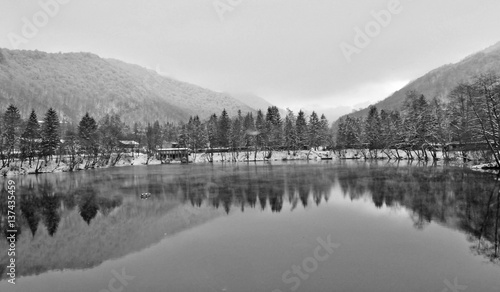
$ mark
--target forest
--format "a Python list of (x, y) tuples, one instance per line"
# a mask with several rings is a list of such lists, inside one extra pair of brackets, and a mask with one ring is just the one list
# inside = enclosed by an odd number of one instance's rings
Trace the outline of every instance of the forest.
[(429, 100), (423, 95), (415, 91), (408, 91), (403, 105), (400, 110), (387, 111), (383, 110), (379, 111), (375, 106), (370, 107), (366, 117), (354, 118), (348, 116), (339, 120), (335, 148), (340, 149), (359, 149), (365, 158), (378, 158), (382, 155), (390, 159), (401, 159), (400, 150), (408, 159), (427, 160), (439, 160), (438, 152), (441, 152), (441, 159), (450, 159), (449, 151), (458, 151), (465, 162), (469, 160), (471, 151), (479, 152), (484, 160), (494, 162), (496, 167), (500, 166), (499, 148), (500, 127), (500, 76), (494, 73), (488, 73), (475, 76), (470, 82), (460, 82), (450, 92), (447, 99), (443, 100), (436, 98)]
[(137, 150), (147, 154), (148, 160), (168, 141), (177, 142), (178, 147), (189, 148), (193, 153), (238, 152), (264, 151), (266, 159), (271, 158), (273, 151), (289, 151), (308, 150), (321, 148), (338, 152), (340, 156), (348, 149), (355, 149), (366, 159), (390, 159), (429, 160), (450, 159), (449, 152), (459, 152), (464, 162), (470, 160), (471, 151), (480, 153), (484, 160), (494, 162), (496, 167), (500, 166), (499, 148), (500, 142), (500, 76), (493, 73), (477, 75), (469, 82), (458, 83), (445, 101), (434, 98), (429, 101), (425, 96), (415, 91), (408, 91), (403, 106), (400, 110), (388, 111), (371, 106), (366, 117), (355, 118), (349, 116), (340, 119), (332, 128), (324, 115), (319, 116), (314, 111), (308, 118), (302, 110), (296, 115), (290, 109), (283, 119), (277, 106), (270, 106), (265, 113), (259, 109), (255, 115), (251, 112), (244, 114), (239, 110), (236, 116), (230, 117), (225, 109), (218, 115), (214, 113), (205, 121), (194, 115), (186, 122), (161, 124), (157, 121), (146, 125), (136, 122), (129, 126), (116, 114), (108, 114), (97, 121), (87, 112), (77, 125), (60, 122), (57, 112), (52, 108), (47, 111), (42, 121), (38, 120), (37, 115), (33, 109), (28, 119), (23, 119), (15, 105), (10, 105), (0, 119), (0, 155), (2, 167), (9, 167), (13, 161), (20, 161), (38, 169), (54, 156), (59, 163), (63, 157), (71, 170), (84, 159), (86, 169), (109, 163), (113, 166), (126, 150), (121, 140), (132, 140), (138, 142)]
[(115, 165), (125, 152), (131, 152), (122, 141), (134, 141), (140, 144), (134, 149), (147, 155), (146, 164), (166, 142), (176, 142), (178, 147), (188, 148), (193, 152), (205, 152), (213, 154), (215, 152), (237, 152), (246, 150), (265, 151), (269, 159), (274, 151), (306, 149), (333, 144), (329, 123), (323, 114), (320, 118), (314, 111), (308, 118), (301, 110), (296, 117), (291, 110), (282, 120), (278, 107), (270, 106), (265, 114), (260, 110), (254, 115), (251, 111), (243, 115), (240, 110), (236, 117), (230, 117), (224, 108), (220, 115), (212, 114), (208, 120), (202, 122), (198, 116), (190, 117), (188, 123), (164, 123), (160, 125), (159, 121), (145, 125), (135, 122), (131, 128), (117, 114), (107, 115), (97, 121), (87, 112), (77, 125), (60, 122), (56, 111), (51, 107), (40, 122), (34, 109), (27, 120), (23, 120), (16, 105), (10, 105), (1, 118), (0, 132), (1, 136), (0, 150), (2, 167), (10, 167), (12, 162), (19, 161), (35, 168), (35, 173), (53, 157), (57, 163), (64, 161), (72, 170), (84, 160), (86, 169), (104, 165)]

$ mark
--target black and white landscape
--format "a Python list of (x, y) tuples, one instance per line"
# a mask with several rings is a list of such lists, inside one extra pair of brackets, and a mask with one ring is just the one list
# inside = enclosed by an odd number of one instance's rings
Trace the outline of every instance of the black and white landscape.
[(281, 0), (265, 1), (229, 0), (101, 1), (53, 0), (0, 2), (0, 265), (0, 291), (44, 292), (223, 291), (500, 291), (500, 43), (500, 3), (489, 1), (334, 0), (330, 1)]

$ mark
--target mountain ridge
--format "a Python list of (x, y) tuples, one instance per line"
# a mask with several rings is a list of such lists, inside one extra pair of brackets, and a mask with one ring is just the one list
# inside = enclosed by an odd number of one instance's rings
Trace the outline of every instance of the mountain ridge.
[(23, 117), (27, 116), (33, 107), (40, 117), (50, 107), (54, 107), (63, 120), (78, 122), (86, 111), (98, 119), (107, 114), (119, 114), (125, 123), (141, 122), (145, 123), (157, 120), (161, 122), (175, 122), (186, 121), (191, 116), (198, 115), (203, 119), (214, 113), (219, 114), (225, 108), (229, 115), (236, 115), (238, 110), (244, 112), (255, 112), (255, 109), (227, 94), (215, 92), (196, 85), (163, 76), (152, 70), (114, 59), (105, 59), (91, 53), (49, 53), (38, 51), (0, 49), (0, 111), (4, 111), (9, 104), (15, 104), (20, 110)]
[[(458, 83), (469, 80), (478, 74), (492, 71), (500, 74), (500, 42), (499, 42), (481, 51), (468, 55), (457, 63), (445, 64), (429, 71), (429, 72), (411, 81), (403, 87), (384, 99), (373, 104), (380, 110), (395, 110), (400, 108), (403, 104), (407, 91), (414, 90), (423, 94), (428, 99), (437, 98), (446, 101), (449, 93)], [(368, 112), (368, 107), (343, 116), (360, 117), (365, 116)]]

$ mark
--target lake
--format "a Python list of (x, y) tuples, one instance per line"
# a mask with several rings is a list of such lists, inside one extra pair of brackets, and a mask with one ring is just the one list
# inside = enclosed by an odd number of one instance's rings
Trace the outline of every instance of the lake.
[(0, 180), (3, 186), (0, 204), (3, 236), (0, 240), (0, 291), (45, 292), (106, 291), (267, 291), (271, 292), (300, 291), (436, 291), (500, 291), (499, 230), (500, 217), (499, 182), (494, 174), (474, 172), (465, 168), (392, 162), (322, 161), (324, 162), (208, 164), (138, 166), (10, 178), (16, 182), (18, 235), (16, 265), (16, 286), (7, 282), (7, 207), (6, 178)]

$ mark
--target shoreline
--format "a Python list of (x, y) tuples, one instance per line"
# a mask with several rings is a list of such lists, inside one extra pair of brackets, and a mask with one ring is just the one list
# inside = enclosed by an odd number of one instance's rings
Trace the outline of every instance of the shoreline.
[[(329, 161), (333, 160), (386, 161), (408, 161), (423, 162), (427, 160), (409, 158), (404, 152), (399, 153), (399, 158), (394, 154), (395, 150), (391, 150), (385, 153), (379, 152), (377, 157), (366, 157), (367, 149), (362, 155), (363, 150), (347, 149), (348, 150), (324, 151), (303, 150), (297, 151), (273, 151), (271, 157), (267, 159), (268, 151), (231, 153), (233, 152), (208, 154), (206, 153), (191, 153), (188, 158), (189, 163), (211, 163), (228, 162), (232, 163), (245, 162), (284, 161), (308, 161), (313, 160), (318, 161), (325, 160)], [(165, 163), (155, 158), (150, 158), (146, 165), (147, 158), (146, 154), (132, 154), (128, 153), (123, 155), (113, 166), (108, 163), (85, 168), (86, 161), (82, 160), (72, 171), (64, 159), (57, 163), (55, 159), (48, 161), (46, 166), (41, 167), (37, 173), (34, 166), (29, 167), (26, 161), (21, 168), (19, 160), (9, 167), (0, 169), (0, 176), (7, 177), (12, 177), (20, 175), (42, 174), (71, 172), (129, 166), (142, 166), (168, 164), (181, 164), (181, 161), (173, 161)], [(436, 160), (429, 155), (427, 162), (440, 162), (444, 161), (457, 162), (461, 165), (466, 166), (471, 170), (487, 172), (495, 172), (500, 170), (494, 163), (486, 163), (470, 165), (465, 162), (459, 162), (464, 158), (456, 153), (450, 153), (450, 157), (446, 159), (441, 153)]]

